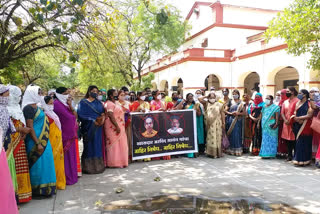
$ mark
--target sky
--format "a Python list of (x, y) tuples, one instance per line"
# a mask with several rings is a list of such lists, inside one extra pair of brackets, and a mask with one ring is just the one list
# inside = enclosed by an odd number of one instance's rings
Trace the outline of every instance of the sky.
[[(230, 4), (235, 5), (252, 7), (268, 9), (282, 10), (286, 7), (288, 7), (293, 0), (221, 0), (219, 1), (223, 4)], [(216, 2), (216, 0), (165, 0), (169, 3), (172, 4), (178, 8), (182, 13), (182, 16), (185, 18), (193, 5), (196, 1), (207, 2)]]

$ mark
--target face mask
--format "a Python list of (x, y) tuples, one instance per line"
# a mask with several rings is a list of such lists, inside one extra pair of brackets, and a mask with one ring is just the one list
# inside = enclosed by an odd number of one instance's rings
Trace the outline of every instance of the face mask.
[(178, 97), (173, 97), (172, 99), (173, 101), (177, 101), (178, 99)]
[(54, 105), (48, 105), (48, 109), (49, 111), (53, 111), (54, 109)]
[(125, 100), (129, 101), (130, 100), (130, 96), (128, 95), (126, 95), (125, 98)]
[(114, 100), (119, 100), (119, 97), (118, 96), (114, 96)]
[(239, 99), (239, 95), (233, 95), (234, 100), (235, 99)]
[(304, 94), (298, 94), (297, 98), (300, 100), (302, 100), (304, 98), (303, 95)]
[(98, 94), (93, 92), (90, 92), (90, 96), (95, 99), (98, 97)]
[(69, 97), (69, 95), (65, 95), (57, 93), (56, 92), (56, 96), (63, 104), (67, 105), (67, 101)]
[(103, 97), (102, 95), (99, 95), (97, 99), (100, 101), (102, 101)]
[(153, 99), (153, 97), (151, 96), (147, 99), (150, 101), (154, 100)]
[(131, 102), (135, 101), (135, 96), (130, 96), (130, 100)]
[(223, 92), (224, 97), (225, 96), (228, 96), (228, 92)]
[(267, 99), (266, 98), (265, 103), (266, 105), (270, 105), (270, 103), (271, 101)]
[(178, 99), (178, 103), (182, 102), (182, 99)]
[(161, 100), (162, 96), (160, 95), (158, 95), (157, 98), (159, 100)]
[(145, 101), (146, 97), (147, 96), (142, 96), (141, 95), (140, 100)]
[(292, 94), (290, 93), (286, 93), (286, 95), (289, 99), (290, 98)]
[(214, 99), (209, 99), (208, 101), (211, 103), (215, 103), (217, 101)]
[(0, 105), (7, 106), (9, 102), (9, 96), (7, 97), (0, 96)]
[(276, 99), (274, 100), (279, 101), (281, 100), (281, 97), (280, 96), (276, 96)]

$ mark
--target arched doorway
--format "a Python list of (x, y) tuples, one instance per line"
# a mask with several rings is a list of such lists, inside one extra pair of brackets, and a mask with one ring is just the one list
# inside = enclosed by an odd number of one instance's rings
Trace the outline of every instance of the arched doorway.
[(168, 81), (164, 80), (163, 79), (160, 83), (160, 88), (158, 89), (162, 92), (166, 92), (164, 93), (168, 94)]
[(274, 78), (275, 86), (275, 92), (276, 92), (282, 89), (292, 86), (296, 87), (297, 90), (299, 90), (299, 86), (298, 84), (299, 80), (299, 76), (298, 71), (293, 67), (290, 66), (283, 68), (277, 72)]
[(152, 84), (152, 91), (155, 90), (157, 90), (157, 85), (154, 81)]
[(220, 86), (220, 82), (218, 77), (216, 75), (212, 74), (210, 74), (210, 75), (206, 77), (204, 85), (205, 85), (206, 89), (206, 91), (210, 90), (211, 87), (215, 87), (215, 90), (219, 90)]
[(244, 93), (252, 93), (249, 91), (253, 88), (255, 88), (259, 93), (260, 89), (259, 87), (260, 83), (260, 78), (257, 72), (252, 72), (245, 78), (244, 83)]
[(178, 86), (177, 90), (178, 94), (183, 96), (183, 80), (180, 78), (177, 82), (177, 86)]

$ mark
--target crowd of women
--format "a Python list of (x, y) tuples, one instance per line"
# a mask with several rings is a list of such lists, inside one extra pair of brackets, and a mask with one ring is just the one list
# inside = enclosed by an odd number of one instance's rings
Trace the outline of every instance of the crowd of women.
[[(66, 186), (76, 184), (81, 173), (92, 174), (102, 173), (108, 167), (125, 168), (132, 160), (132, 134), (130, 112), (137, 112), (146, 113), (154, 111), (166, 111), (186, 109), (194, 109), (196, 113), (197, 139), (199, 153), (192, 153), (185, 155), (191, 158), (196, 157), (200, 154), (205, 154), (209, 157), (216, 158), (222, 157), (224, 153), (239, 156), (246, 152), (266, 158), (285, 158), (298, 166), (309, 165), (314, 157), (318, 167), (320, 163), (320, 150), (319, 146), (320, 134), (320, 117), (319, 113), (320, 101), (319, 90), (315, 88), (298, 91), (293, 86), (277, 92), (275, 97), (268, 95), (263, 97), (261, 93), (252, 90), (252, 96), (245, 94), (241, 97), (239, 90), (233, 90), (231, 97), (227, 88), (222, 90), (222, 97), (219, 97), (213, 88), (206, 96), (205, 91), (199, 90), (194, 94), (188, 93), (185, 98), (175, 92), (169, 97), (157, 90), (152, 91), (148, 88), (137, 93), (131, 92), (124, 86), (119, 90), (111, 89), (107, 91), (103, 89), (99, 90), (96, 86), (90, 86), (85, 96), (76, 107), (73, 102), (69, 89), (62, 87), (49, 91), (47, 96), (43, 96), (41, 88), (35, 85), (29, 85), (26, 89), (21, 102), (22, 93), (19, 87), (0, 85), (0, 173), (1, 181), (0, 209), (6, 213), (18, 213), (17, 204), (28, 202), (34, 197), (49, 197), (56, 193), (57, 189), (64, 190)], [(145, 161), (162, 160), (171, 160), (170, 156), (142, 160)], [(83, 149), (80, 162), (78, 139), (82, 139)]]

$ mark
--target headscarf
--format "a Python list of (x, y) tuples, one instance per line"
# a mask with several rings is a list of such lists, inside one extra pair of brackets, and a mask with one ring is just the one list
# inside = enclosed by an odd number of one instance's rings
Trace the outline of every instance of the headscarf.
[(278, 105), (281, 107), (282, 107), (282, 105), (284, 102), (285, 101), (289, 98), (286, 96), (286, 89), (282, 89), (280, 94), (281, 98), (281, 99)]
[[(42, 105), (44, 110), (45, 114), (50, 117), (50, 118), (54, 120), (55, 123), (59, 129), (60, 131), (61, 129), (61, 123), (59, 118), (55, 112), (54, 112), (52, 107), (51, 109), (49, 104), (48, 106), (45, 101), (44, 101)], [(52, 106), (53, 108), (53, 105)]]
[(263, 102), (262, 96), (264, 96), (262, 94), (257, 92), (255, 95), (255, 96), (259, 96), (260, 97), (255, 97), (254, 100), (255, 107), (257, 108), (261, 107), (261, 106)]
[(317, 87), (313, 87), (310, 89), (310, 93), (311, 91), (318, 92), (319, 92), (319, 89)]
[(24, 116), (20, 106), (21, 97), (22, 93), (20, 88), (16, 86), (10, 85), (9, 88), (10, 95), (9, 98), (9, 103), (7, 108), (10, 115), (13, 118), (20, 121), (21, 122), (25, 125), (26, 125), (25, 117)]
[(56, 96), (60, 102), (64, 104), (64, 105), (68, 107), (69, 105), (68, 106), (67, 102), (69, 95), (64, 95), (62, 94), (68, 90), (68, 89), (64, 87), (60, 87), (58, 88), (57, 88), (56, 92)]
[(108, 101), (107, 100), (107, 90), (106, 89), (102, 89), (99, 91), (104, 92), (106, 93), (101, 96), (103, 97), (102, 100), (104, 102)]
[(50, 89), (48, 92), (49, 97), (51, 93), (52, 95), (52, 93), (55, 94), (56, 94), (56, 89)]
[[(10, 129), (11, 133), (17, 132), (16, 131), (11, 119), (7, 108), (8, 105), (9, 97), (6, 97), (0, 96), (0, 129), (1, 127), (3, 131), (3, 135), (1, 141), (3, 141), (6, 136), (8, 129)], [(0, 84), (0, 94), (2, 94), (8, 91), (9, 91), (9, 87), (4, 85)]]
[(24, 94), (22, 104), (22, 108), (23, 110), (25, 106), (32, 104), (36, 104), (41, 103), (41, 96), (39, 95), (39, 91), (40, 87), (35, 85), (29, 85), (26, 89), (25, 93)]

